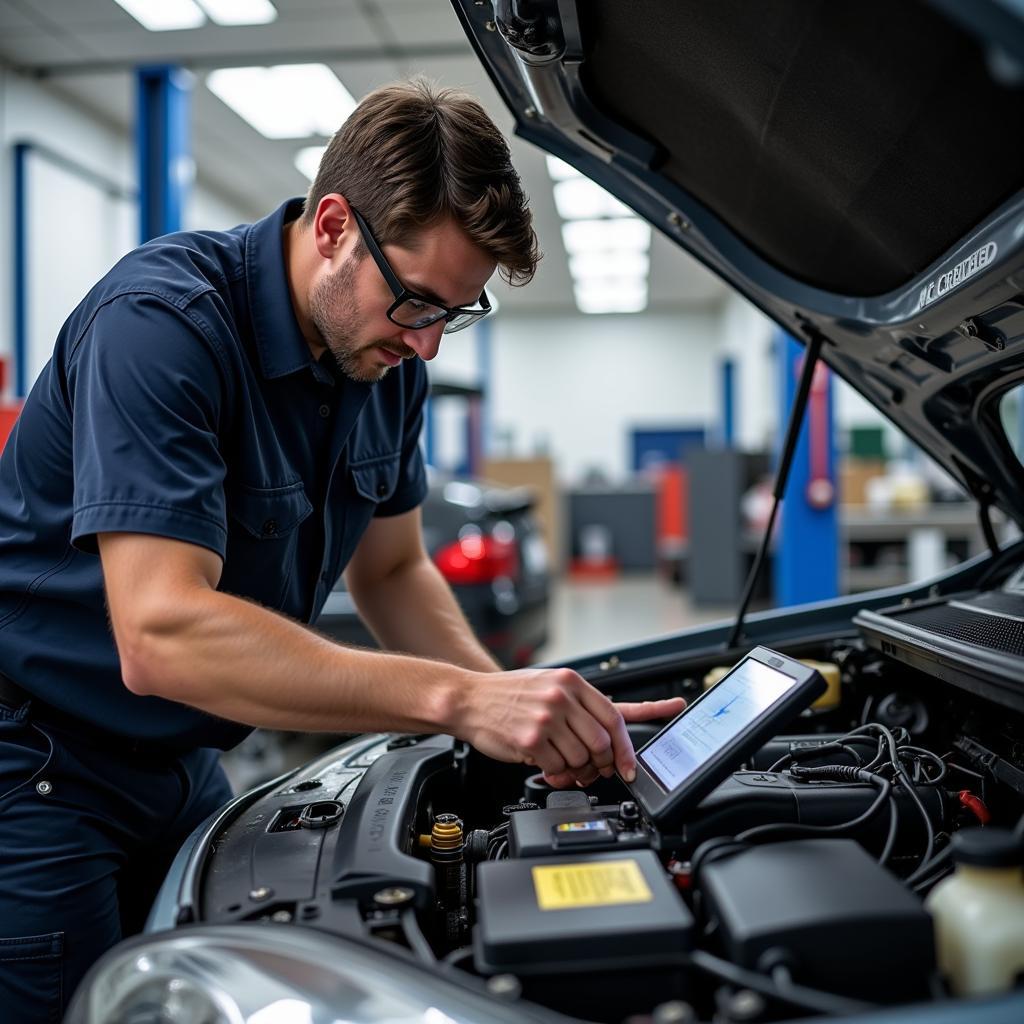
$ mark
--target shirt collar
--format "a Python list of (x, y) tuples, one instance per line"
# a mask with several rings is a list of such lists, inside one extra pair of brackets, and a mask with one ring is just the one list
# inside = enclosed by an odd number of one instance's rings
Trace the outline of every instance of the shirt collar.
[(297, 197), (282, 204), (274, 213), (251, 225), (246, 235), (245, 260), (248, 296), (253, 334), (262, 372), (266, 378), (280, 377), (310, 366), (314, 361), (308, 345), (300, 330), (292, 303), (283, 251), (283, 229), (285, 224), (301, 215), (303, 200)]

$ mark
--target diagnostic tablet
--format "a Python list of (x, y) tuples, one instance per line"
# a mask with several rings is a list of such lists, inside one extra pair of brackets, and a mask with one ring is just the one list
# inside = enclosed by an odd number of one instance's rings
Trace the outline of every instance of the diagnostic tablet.
[(628, 787), (650, 821), (664, 823), (679, 819), (725, 778), (740, 767), (746, 759), (826, 690), (826, 682), (815, 670), (764, 647), (757, 647), (637, 752), (637, 776)]

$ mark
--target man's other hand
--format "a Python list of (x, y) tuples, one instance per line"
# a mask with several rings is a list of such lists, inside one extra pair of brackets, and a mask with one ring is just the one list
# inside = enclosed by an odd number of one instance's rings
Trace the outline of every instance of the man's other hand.
[(587, 785), (599, 776), (609, 777), (616, 772), (629, 782), (635, 777), (635, 754), (625, 724), (674, 717), (687, 705), (682, 698), (636, 703), (614, 703), (571, 669), (530, 669), (476, 677), (462, 697), (453, 732), (483, 753), (499, 760), (537, 765), (551, 786)]

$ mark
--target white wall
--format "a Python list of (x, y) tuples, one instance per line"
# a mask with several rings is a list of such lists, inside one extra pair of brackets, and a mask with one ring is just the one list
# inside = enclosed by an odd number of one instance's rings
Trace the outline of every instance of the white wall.
[[(28, 162), (29, 294), (28, 325), (29, 342), (28, 365), (30, 384), (49, 356), (58, 329), (89, 287), (137, 242), (138, 214), (134, 202), (110, 198), (97, 186), (35, 154)], [(18, 142), (30, 142), (55, 152), (128, 190), (136, 185), (134, 139), (45, 87), (0, 66), (0, 141), (3, 156), (0, 166), (0, 355), (10, 355), (13, 347), (12, 255), (13, 251), (13, 145)], [(186, 227), (224, 228), (246, 220), (240, 211), (199, 185), (195, 187), (185, 215)]]
[(779, 418), (776, 356), (774, 350), (775, 325), (757, 309), (737, 294), (733, 294), (725, 301), (720, 316), (720, 357), (734, 360), (734, 426), (736, 447), (746, 451), (759, 451), (772, 448), (776, 442)]
[[(705, 311), (632, 316), (499, 316), (492, 322), (492, 369), (488, 387), (493, 454), (520, 457), (551, 453), (564, 482), (578, 482), (593, 468), (615, 480), (622, 480), (630, 473), (630, 431), (634, 428), (717, 427), (719, 412), (719, 381), (717, 363), (721, 329), (718, 309)], [(479, 383), (478, 353), (472, 331), (446, 337), (431, 370), (434, 380)], [(445, 440), (454, 432), (438, 423), (439, 463), (445, 464)]]

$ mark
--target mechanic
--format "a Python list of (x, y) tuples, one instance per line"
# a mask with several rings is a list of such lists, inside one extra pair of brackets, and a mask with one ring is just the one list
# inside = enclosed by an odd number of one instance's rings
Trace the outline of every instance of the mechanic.
[[(538, 766), (554, 784), (589, 783), (600, 773), (633, 775), (634, 755), (624, 723), (675, 714), (681, 700), (616, 706), (567, 668), (502, 672), (474, 637), (422, 543), (419, 507), (427, 491), (419, 440), (427, 387), (424, 362), (436, 356), (443, 332), (478, 320), (490, 309), (483, 288), (497, 266), (512, 285), (529, 282), (539, 258), (529, 210), (506, 143), (478, 103), (465, 95), (416, 82), (380, 88), (365, 99), (333, 138), (306, 200), (291, 200), (262, 221), (221, 233), (179, 232), (134, 250), (92, 289), (64, 326), (0, 460), (0, 999), (6, 1021), (55, 1021), (89, 964), (123, 936), (138, 931), (176, 848), (230, 793), (217, 756), (256, 727), (301, 731), (450, 733), (495, 758)], [(363, 618), (389, 653), (338, 646), (309, 629), (341, 571)]]

